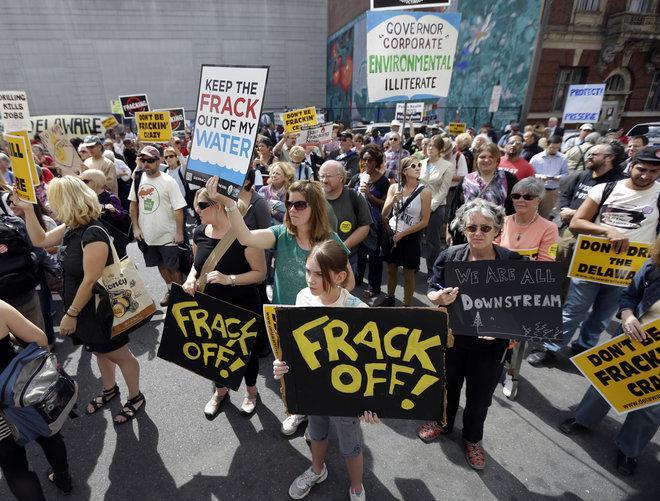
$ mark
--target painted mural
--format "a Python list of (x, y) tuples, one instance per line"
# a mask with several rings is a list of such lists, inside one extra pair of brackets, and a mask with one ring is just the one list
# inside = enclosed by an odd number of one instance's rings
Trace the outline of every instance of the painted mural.
[(326, 104), (329, 119), (349, 124), (352, 105), (353, 59), (354, 39), (354, 30), (351, 26), (336, 36), (333, 40), (328, 43), (327, 58), (328, 64), (326, 90)]

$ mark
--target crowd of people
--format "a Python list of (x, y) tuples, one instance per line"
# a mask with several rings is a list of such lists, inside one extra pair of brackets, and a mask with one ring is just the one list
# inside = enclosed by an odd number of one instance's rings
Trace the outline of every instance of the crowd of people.
[[(509, 125), (500, 138), (490, 125), (452, 137), (437, 127), (411, 128), (407, 137), (396, 119), (383, 137), (376, 128), (359, 135), (337, 124), (329, 144), (297, 144), (296, 134), (285, 134), (270, 123), (260, 131), (242, 190), (236, 201), (220, 194), (216, 177), (202, 187), (188, 183), (185, 169), (192, 139), (188, 132), (167, 145), (139, 144), (130, 128), (107, 131), (105, 138), (90, 136), (72, 141), (85, 165), (80, 175), (63, 175), (37, 135), (32, 146), (40, 178), (36, 205), (18, 198), (8, 154), (0, 153), (0, 203), (3, 231), (23, 245), (22, 258), (0, 265), (0, 372), (10, 361), (16, 345), (33, 342), (56, 351), (52, 295), (59, 294), (65, 308), (58, 332), (94, 355), (101, 375), (99, 395), (90, 397), (85, 413), (93, 414), (121, 395), (115, 372), (119, 369), (127, 390), (125, 403), (113, 420), (117, 427), (134, 419), (147, 403), (140, 386), (140, 364), (129, 349), (129, 335), (110, 337), (113, 314), (94, 305), (100, 275), (113, 258), (113, 247), (122, 258), (133, 241), (141, 251), (145, 268), (157, 268), (168, 292), (158, 302), (167, 308), (172, 284), (180, 284), (190, 296), (199, 291), (259, 314), (264, 303), (306, 306), (395, 307), (397, 287), (403, 287), (403, 307), (423, 304), (414, 298), (416, 279), (426, 272), (428, 302), (446, 307), (460, 297), (460, 288), (445, 287), (445, 265), (451, 261), (514, 260), (562, 261), (563, 269), (563, 330), (561, 342), (528, 347), (522, 342), (455, 334), (454, 345), (446, 351), (446, 420), (421, 424), (418, 437), (426, 443), (452, 432), (464, 381), (466, 388), (462, 437), (467, 463), (481, 471), (487, 462), (482, 440), (489, 406), (499, 383), (505, 396), (515, 399), (524, 353), (531, 368), (553, 364), (566, 344), (574, 354), (596, 346), (611, 320), (620, 315), (624, 332), (636, 340), (645, 337), (639, 324), (658, 318), (659, 242), (660, 148), (649, 147), (646, 137), (602, 137), (587, 123), (565, 144), (556, 118), (544, 127)], [(299, 500), (325, 478), (329, 422), (334, 423), (350, 481), (349, 498), (365, 499), (360, 422), (379, 423), (374, 412), (352, 417), (284, 415), (280, 432), (292, 436), (306, 420), (313, 464), (290, 484), (289, 496)], [(627, 289), (566, 277), (578, 234), (605, 237), (621, 252), (632, 242), (654, 244), (654, 252)], [(0, 466), (12, 492), (19, 499), (44, 499), (39, 481), (29, 468), (23, 447), (14, 442), (8, 423), (0, 416)], [(629, 413), (618, 438), (618, 472), (633, 474), (638, 456), (660, 425), (660, 404)], [(70, 469), (62, 434), (38, 439), (53, 470), (49, 479), (67, 493), (75, 482), (75, 463)], [(573, 417), (559, 426), (568, 435), (596, 425), (610, 407), (591, 387)], [(257, 387), (259, 357), (269, 346), (261, 329), (246, 368), (240, 412), (251, 416), (259, 402)], [(217, 416), (231, 391), (220, 381), (202, 411), (209, 420)], [(291, 369), (284, 360), (274, 360), (272, 373), (277, 380)]]

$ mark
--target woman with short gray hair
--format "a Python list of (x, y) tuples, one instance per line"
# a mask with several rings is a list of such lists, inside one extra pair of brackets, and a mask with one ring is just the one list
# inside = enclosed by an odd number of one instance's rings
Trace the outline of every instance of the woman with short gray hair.
[[(439, 422), (427, 422), (417, 430), (419, 438), (425, 442), (430, 442), (451, 432), (459, 405), (461, 390), (465, 381), (467, 396), (463, 414), (463, 426), (462, 435), (467, 462), (473, 469), (482, 470), (485, 466), (485, 453), (481, 444), (485, 421), (492, 396), (501, 376), (503, 356), (510, 341), (484, 336), (476, 337), (463, 335), (454, 331), (454, 345), (446, 350), (445, 360), (446, 380), (446, 424)], [(478, 198), (467, 203), (458, 210), (453, 225), (465, 234), (468, 243), (450, 247), (441, 253), (434, 265), (429, 281), (428, 299), (436, 305), (447, 306), (455, 301), (460, 292), (458, 287), (445, 287), (445, 266), (450, 261), (504, 260), (523, 259), (520, 255), (493, 243), (504, 222), (504, 209), (492, 203)]]

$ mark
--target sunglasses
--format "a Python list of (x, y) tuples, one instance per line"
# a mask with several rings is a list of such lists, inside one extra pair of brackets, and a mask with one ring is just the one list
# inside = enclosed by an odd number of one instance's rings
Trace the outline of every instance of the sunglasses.
[(398, 138), (395, 137), (388, 139), (392, 142), (398, 142), (399, 140)]
[(465, 231), (469, 233), (476, 233), (478, 229), (482, 231), (481, 232), (485, 234), (490, 232), (493, 228), (493, 226), (487, 225), (470, 225), (466, 226)]
[(201, 201), (197, 203), (197, 205), (200, 210), (204, 210), (208, 208), (216, 205), (216, 203), (207, 201)]
[(512, 201), (513, 200), (518, 200), (522, 198), (526, 201), (530, 201), (536, 199), (537, 197), (538, 196), (528, 194), (524, 194), (514, 193), (515, 194), (511, 194)]
[(406, 169), (413, 169), (420, 168), (421, 166), (421, 164), (412, 164), (408, 166), (407, 165)]
[(176, 158), (178, 158), (174, 155), (168, 155), (164, 157), (165, 159)]
[(88, 183), (92, 180), (88, 179), (82, 179), (83, 183), (88, 184), (90, 184)]
[(149, 164), (157, 162), (158, 159), (152, 158), (142, 157), (141, 160), (145, 163), (149, 163)]
[(289, 210), (293, 207), (296, 211), (302, 211), (308, 208), (308, 202), (304, 201), (298, 201), (294, 202), (286, 201), (285, 204), (286, 209)]

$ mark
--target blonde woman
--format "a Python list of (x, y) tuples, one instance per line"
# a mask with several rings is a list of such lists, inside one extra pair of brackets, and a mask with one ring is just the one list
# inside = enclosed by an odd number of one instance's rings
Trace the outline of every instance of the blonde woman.
[(104, 407), (108, 402), (119, 395), (115, 374), (118, 366), (128, 387), (129, 397), (121, 411), (114, 419), (115, 425), (129, 422), (146, 403), (139, 386), (139, 363), (127, 346), (129, 339), (124, 335), (111, 338), (113, 312), (108, 298), (95, 305), (94, 296), (99, 290), (96, 284), (105, 266), (112, 261), (108, 236), (100, 221), (101, 209), (96, 193), (79, 178), (72, 176), (65, 176), (49, 182), (47, 193), (50, 204), (57, 220), (64, 223), (49, 231), (44, 231), (36, 217), (32, 204), (19, 200), (15, 192), (13, 201), (25, 211), (25, 221), (30, 238), (35, 246), (46, 248), (62, 244), (63, 248), (60, 255), (64, 278), (63, 297), (65, 312), (60, 324), (60, 335), (71, 336), (74, 344), (83, 344), (86, 350), (95, 354), (103, 385), (103, 393), (92, 399), (87, 407), (87, 413), (92, 414)]
[(284, 204), (288, 187), (294, 182), (294, 170), (290, 163), (286, 162), (276, 162), (270, 167), (268, 184), (259, 190), (259, 194), (269, 203), (273, 220), (273, 224), (280, 224), (284, 219), (284, 215), (285, 211)]

